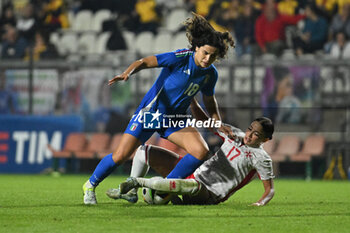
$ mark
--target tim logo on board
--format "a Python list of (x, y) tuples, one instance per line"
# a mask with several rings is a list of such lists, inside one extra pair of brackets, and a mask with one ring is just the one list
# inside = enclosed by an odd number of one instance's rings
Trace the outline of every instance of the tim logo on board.
[(146, 129), (160, 129), (161, 127), (161, 121), (160, 116), (163, 114), (161, 114), (158, 109), (155, 113), (149, 112), (144, 112), (144, 117), (143, 128)]
[(72, 132), (81, 132), (82, 126), (82, 121), (79, 116), (30, 116), (8, 115), (0, 115), (0, 173), (39, 173), (52, 166), (52, 154), (47, 145), (49, 145), (56, 150), (60, 150), (63, 146), (65, 139)]

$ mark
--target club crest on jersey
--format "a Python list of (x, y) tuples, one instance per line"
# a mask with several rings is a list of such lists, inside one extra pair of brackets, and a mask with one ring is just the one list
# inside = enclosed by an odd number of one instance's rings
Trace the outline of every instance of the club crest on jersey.
[(138, 125), (137, 123), (133, 123), (130, 127), (130, 129), (131, 131), (135, 131)]
[(161, 127), (161, 123), (160, 116), (163, 114), (161, 114), (158, 109), (155, 113), (149, 112), (144, 112), (144, 116), (142, 117), (144, 118), (143, 127), (145, 129), (160, 129)]
[(245, 152), (245, 155), (247, 158), (251, 158), (252, 156), (251, 152)]

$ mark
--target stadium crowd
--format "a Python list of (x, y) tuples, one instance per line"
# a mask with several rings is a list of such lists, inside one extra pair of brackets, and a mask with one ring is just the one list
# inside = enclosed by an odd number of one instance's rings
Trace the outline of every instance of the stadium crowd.
[(193, 11), (205, 17), (213, 26), (217, 30), (223, 31), (228, 30), (235, 35), (237, 57), (254, 52), (259, 55), (268, 53), (279, 56), (287, 49), (292, 50), (296, 56), (309, 53), (328, 54), (332, 57), (341, 59), (350, 57), (350, 0), (316, 0), (312, 1), (278, 0), (181, 0), (177, 1), (155, 0), (133, 0), (129, 1), (117, 0), (46, 0), (42, 1), (34, 0), (3, 0), (1, 6), (0, 24), (1, 44), (1, 59), (29, 59), (30, 50), (27, 48), (32, 47), (34, 60), (60, 57), (54, 44), (50, 42), (50, 33), (62, 30), (68, 30), (71, 26), (68, 18), (69, 13), (76, 14), (82, 10), (89, 10), (93, 12), (103, 9), (109, 9), (116, 17), (103, 24), (102, 30), (112, 30), (111, 42), (106, 45), (108, 49), (128, 49), (122, 34), (123, 30), (131, 31), (137, 34), (143, 31), (150, 31), (156, 34), (165, 23), (167, 17), (172, 10), (178, 8), (185, 9), (189, 12)]

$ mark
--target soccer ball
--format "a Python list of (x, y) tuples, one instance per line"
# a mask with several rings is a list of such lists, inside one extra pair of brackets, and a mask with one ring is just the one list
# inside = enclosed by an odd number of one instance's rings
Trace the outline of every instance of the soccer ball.
[(167, 205), (171, 198), (171, 194), (167, 193), (161, 194), (154, 190), (149, 188), (143, 187), (142, 189), (142, 193), (143, 199), (147, 204), (152, 205)]

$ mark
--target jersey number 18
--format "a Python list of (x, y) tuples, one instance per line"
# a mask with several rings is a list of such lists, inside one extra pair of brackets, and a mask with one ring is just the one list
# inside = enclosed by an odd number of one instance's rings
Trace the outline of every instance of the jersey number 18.
[(186, 95), (191, 96), (195, 94), (198, 90), (199, 89), (199, 85), (192, 82), (191, 83), (184, 93)]

